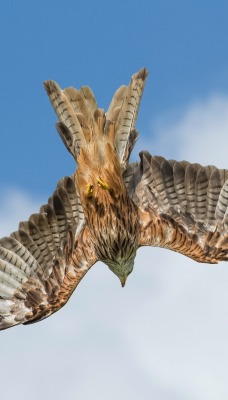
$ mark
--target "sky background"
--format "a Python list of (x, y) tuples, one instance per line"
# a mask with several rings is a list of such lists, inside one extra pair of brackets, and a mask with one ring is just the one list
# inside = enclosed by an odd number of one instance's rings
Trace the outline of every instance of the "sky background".
[[(19, 221), (25, 219), (45, 202), (62, 176), (72, 174), (76, 165), (55, 131), (56, 118), (43, 87), (42, 81), (53, 78), (63, 87), (89, 85), (95, 93), (99, 105), (106, 109), (115, 90), (122, 84), (128, 84), (132, 74), (145, 65), (150, 70), (138, 118), (137, 127), (141, 133), (133, 157), (142, 149), (171, 158), (215, 164), (220, 167), (228, 167), (227, 155), (228, 113), (228, 1), (181, 0), (139, 1), (70, 1), (48, 0), (40, 2), (3, 0), (0, 5), (0, 50), (1, 54), (0, 95), (1, 144), (0, 149), (0, 236), (5, 235), (16, 229)], [(85, 277), (66, 306), (53, 316), (38, 324), (13, 328), (0, 333), (1, 377), (1, 398), (5, 400), (51, 399), (112, 400), (116, 399), (195, 400), (223, 400), (228, 397), (228, 269), (225, 263), (214, 266), (197, 264), (182, 256), (162, 249), (144, 248), (138, 251), (134, 271), (123, 290), (105, 265), (97, 263)]]

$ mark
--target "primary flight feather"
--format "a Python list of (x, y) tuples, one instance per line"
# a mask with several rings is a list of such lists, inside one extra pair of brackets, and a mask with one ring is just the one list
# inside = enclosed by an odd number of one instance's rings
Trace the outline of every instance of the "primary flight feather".
[(212, 263), (228, 259), (228, 170), (218, 169), (214, 166), (203, 166), (182, 161), (167, 160), (160, 156), (153, 156), (144, 150), (140, 154), (140, 162), (131, 164), (129, 158), (138, 135), (135, 126), (138, 111), (148, 71), (144, 68), (133, 76), (129, 85), (120, 87), (113, 98), (107, 113), (98, 108), (94, 95), (88, 87), (83, 87), (79, 90), (70, 87), (63, 90), (53, 81), (46, 81), (44, 85), (58, 118), (57, 129), (64, 143), (77, 162), (77, 169), (73, 175), (60, 180), (55, 191), (46, 204), (41, 207), (39, 213), (31, 215), (28, 221), (21, 222), (17, 231), (0, 240), (0, 329), (5, 329), (18, 324), (27, 324), (42, 320), (58, 310), (66, 303), (78, 284), (93, 264), (100, 260), (107, 264), (111, 271), (118, 276), (123, 287), (128, 275), (132, 272), (137, 249), (141, 246), (160, 246), (179, 252), (199, 262)]

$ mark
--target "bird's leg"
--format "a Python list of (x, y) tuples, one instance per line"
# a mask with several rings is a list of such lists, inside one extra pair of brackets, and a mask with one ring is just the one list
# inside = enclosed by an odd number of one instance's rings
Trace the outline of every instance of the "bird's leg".
[(93, 185), (91, 184), (87, 184), (86, 187), (86, 193), (87, 197), (92, 197), (93, 195)]

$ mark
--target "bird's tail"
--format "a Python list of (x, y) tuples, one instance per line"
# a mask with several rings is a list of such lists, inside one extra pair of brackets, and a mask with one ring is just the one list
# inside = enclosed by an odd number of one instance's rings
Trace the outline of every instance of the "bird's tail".
[(144, 68), (137, 73), (133, 75), (129, 85), (120, 87), (115, 94), (113, 98), (106, 114), (103, 110), (98, 108), (94, 95), (89, 87), (83, 86), (80, 90), (70, 87), (63, 90), (52, 79), (43, 83), (55, 111), (59, 119), (57, 123), (57, 130), (67, 148), (74, 157), (76, 161), (82, 148), (90, 147), (89, 144), (96, 144), (96, 147), (103, 143), (108, 141), (112, 145), (116, 152), (121, 166), (124, 167), (128, 161), (130, 154), (137, 139), (138, 134), (135, 129), (135, 125), (139, 107), (148, 71)]

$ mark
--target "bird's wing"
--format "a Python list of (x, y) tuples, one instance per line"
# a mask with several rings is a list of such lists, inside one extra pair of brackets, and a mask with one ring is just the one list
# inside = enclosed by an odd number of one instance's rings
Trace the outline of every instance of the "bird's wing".
[(74, 176), (63, 178), (58, 184), (56, 189), (46, 205), (42, 206), (39, 213), (31, 215), (28, 221), (20, 223), (18, 231), (12, 233), (9, 237), (5, 237), (0, 240), (0, 329), (5, 329), (15, 325), (36, 322), (49, 316), (65, 304), (80, 281), (89, 269), (97, 261), (89, 239), (89, 235), (85, 224), (83, 211), (80, 202)]
[(211, 166), (204, 167), (199, 164), (192, 164), (185, 161), (179, 162), (172, 160), (168, 161), (162, 157), (153, 156), (144, 151), (140, 155), (141, 163), (130, 164), (124, 173), (124, 180), (131, 198), (138, 207), (141, 226), (141, 231), (139, 237), (139, 246), (146, 245), (165, 247), (183, 254), (199, 262), (216, 263), (220, 260), (228, 260), (228, 170), (221, 169)]

